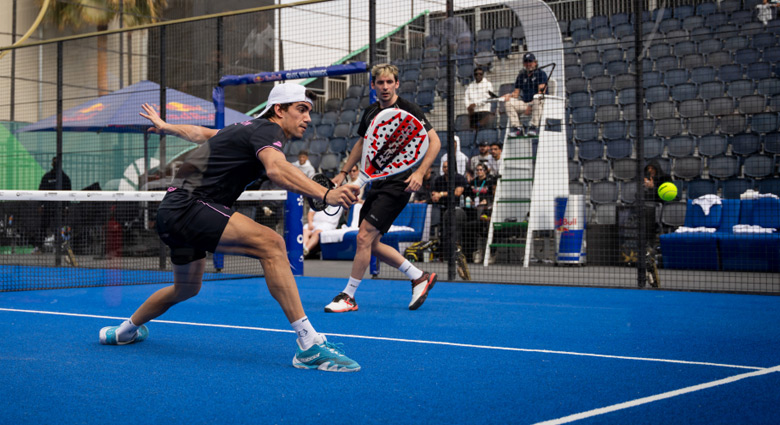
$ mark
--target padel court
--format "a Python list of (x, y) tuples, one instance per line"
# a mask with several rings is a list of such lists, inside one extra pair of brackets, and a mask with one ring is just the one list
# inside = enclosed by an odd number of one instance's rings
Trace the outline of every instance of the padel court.
[(97, 331), (129, 316), (159, 285), (123, 286), (0, 293), (0, 354), (4, 371), (0, 377), (0, 396), (4, 400), (3, 423), (320, 423), (567, 423), (776, 423), (780, 384), (780, 311), (777, 297), (728, 294), (439, 282), (419, 311), (407, 310), (411, 290), (407, 281), (365, 280), (357, 294), (360, 311), (344, 314), (325, 314), (322, 307), (343, 287), (344, 279), (304, 277), (297, 279), (306, 312), (317, 330), (343, 345), (348, 355), (361, 363), (362, 371), (346, 374), (301, 370), (291, 367), (295, 337), (261, 278), (204, 282), (200, 295), (171, 309), (161, 320), (149, 323), (150, 337), (142, 343), (125, 346), (100, 346)]

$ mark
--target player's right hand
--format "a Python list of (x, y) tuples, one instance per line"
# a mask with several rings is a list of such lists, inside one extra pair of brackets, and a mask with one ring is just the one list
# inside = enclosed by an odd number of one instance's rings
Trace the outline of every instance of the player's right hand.
[(138, 114), (147, 119), (153, 123), (155, 127), (151, 127), (146, 131), (153, 133), (163, 134), (164, 132), (163, 128), (166, 122), (162, 120), (156, 110), (152, 106), (147, 103), (145, 103), (141, 106), (146, 113), (141, 112)]
[(330, 190), (328, 193), (326, 203), (330, 205), (348, 208), (358, 201), (358, 195), (360, 191), (360, 188), (354, 185), (345, 185)]
[(347, 176), (344, 173), (340, 172), (330, 180), (335, 184), (336, 187), (342, 186), (341, 185)]

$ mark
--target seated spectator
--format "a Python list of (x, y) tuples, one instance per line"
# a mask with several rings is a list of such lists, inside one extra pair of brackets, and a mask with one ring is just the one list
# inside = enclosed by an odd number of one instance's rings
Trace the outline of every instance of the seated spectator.
[(316, 173), (315, 169), (311, 163), (308, 158), (309, 158), (308, 151), (304, 150), (301, 150), (298, 155), (298, 161), (291, 163), (301, 170), (307, 177), (312, 178)]
[(334, 230), (337, 228), (344, 210), (343, 208), (339, 208), (336, 214), (331, 215), (336, 208), (329, 208), (325, 211), (317, 211), (309, 210), (307, 217), (307, 224), (304, 226), (303, 233), (304, 257), (308, 256), (319, 244), (320, 238), (319, 234), (326, 230)]
[(545, 93), (548, 80), (548, 76), (545, 72), (538, 68), (538, 63), (533, 53), (526, 53), (523, 58), (523, 63), (524, 67), (519, 73), (516, 79), (513, 92), (503, 96), (505, 101), (504, 106), (505, 111), (508, 115), (509, 125), (513, 130), (519, 133), (523, 132), (518, 114), (519, 113), (530, 117), (530, 125), (525, 133), (530, 136), (534, 136), (538, 135), (538, 129), (541, 121), (542, 99), (534, 96)]
[(465, 103), (470, 119), (470, 126), (475, 129), (483, 128), (489, 123), (492, 118), (491, 105), (488, 101), (492, 97), (493, 89), (493, 84), (484, 77), (484, 71), (480, 66), (474, 69), (474, 74), (475, 81), (468, 85), (465, 92)]
[(480, 262), (482, 257), (481, 249), (489, 230), (489, 223), (496, 186), (496, 179), (488, 173), (488, 168), (483, 162), (476, 166), (476, 176), (471, 186), (467, 195), (471, 200), (472, 211), (468, 214), (469, 220), (465, 225), (465, 236), (463, 242), (463, 252), (466, 258), (473, 258), (475, 262)]
[[(351, 168), (346, 180), (345, 184), (349, 184), (354, 182), (358, 179), (359, 175), (359, 169), (357, 164)], [(358, 203), (363, 203), (364, 201), (365, 186), (366, 185), (362, 186), (358, 196)]]
[(469, 161), (469, 165), (468, 169), (472, 170), (476, 170), (477, 164), (483, 163), (487, 165), (489, 173), (496, 165), (496, 163), (492, 156), (490, 152), (490, 147), (489, 143), (485, 140), (480, 140), (478, 147), (479, 151), (478, 154), (471, 157)]
[(410, 202), (415, 203), (421, 203), (432, 204), (433, 202), (431, 196), (431, 187), (433, 179), (432, 176), (433, 172), (431, 168), (429, 167), (424, 176), (422, 184), (419, 190), (415, 191), (412, 195)]
[(456, 173), (453, 183), (456, 209), (453, 213), (455, 222), (455, 231), (450, 240), (450, 215), (447, 210), (448, 205), (449, 187), (450, 183), (448, 175), (448, 163), (443, 161), (443, 174), (435, 178), (431, 186), (431, 198), (434, 204), (438, 206), (441, 211), (441, 222), (442, 228), (440, 232), (443, 252), (446, 253), (448, 244), (452, 242), (460, 245), (460, 229), (465, 221), (465, 213), (462, 208), (458, 207), (461, 196), (463, 195), (468, 184), (464, 176)]
[(757, 15), (757, 19), (763, 23), (765, 27), (773, 17), (773, 13), (772, 7), (779, 7), (780, 4), (776, 4), (772, 3), (768, 0), (763, 0), (762, 4), (756, 4)]
[[(460, 138), (455, 134), (454, 138), (456, 153), (457, 165), (456, 172), (461, 175), (465, 175), (469, 160), (467, 156), (461, 151), (460, 142)], [(448, 162), (448, 153), (444, 153), (441, 159), (442, 163), (440, 167), (440, 174), (443, 173), (443, 166), (444, 162)], [(447, 152), (446, 144), (442, 144), (442, 148), (441, 149), (445, 152)]]
[(495, 177), (499, 177), (501, 172), (501, 166), (502, 144), (498, 142), (491, 143), (490, 150), (491, 156), (493, 160), (493, 164), (490, 169), (490, 174)]

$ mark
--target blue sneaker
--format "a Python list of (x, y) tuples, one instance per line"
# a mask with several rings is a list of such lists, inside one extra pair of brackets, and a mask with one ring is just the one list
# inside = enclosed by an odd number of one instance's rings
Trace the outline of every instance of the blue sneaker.
[(302, 350), (299, 341), (296, 354), (293, 359), (293, 366), (297, 368), (306, 369), (316, 369), (324, 371), (339, 372), (355, 372), (360, 370), (360, 365), (356, 362), (345, 355), (343, 349), (343, 344), (336, 344), (328, 342), (325, 340), (320, 344), (316, 344), (306, 350)]
[(117, 331), (120, 326), (109, 326), (101, 329), (99, 335), (101, 344), (106, 345), (124, 345), (144, 341), (149, 335), (148, 329), (144, 324), (137, 329), (134, 337), (127, 341), (119, 341), (117, 337)]

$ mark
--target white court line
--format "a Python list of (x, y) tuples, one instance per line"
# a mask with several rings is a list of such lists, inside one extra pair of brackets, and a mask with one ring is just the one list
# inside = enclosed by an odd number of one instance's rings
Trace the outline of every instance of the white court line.
[(663, 393), (609, 406), (575, 414), (560, 418), (537, 423), (536, 425), (552, 425), (563, 424), (596, 416), (653, 402), (697, 391), (727, 384), (749, 378), (768, 374), (780, 371), (780, 365), (774, 367), (768, 368), (733, 376), (726, 378), (701, 384), (680, 389)]
[[(624, 356), (551, 350), (480, 345), (460, 343), (436, 341), (420, 340), (347, 334), (325, 333), (324, 335), (348, 338), (375, 340), (461, 347), (520, 352), (524, 352), (578, 356), (626, 360), (707, 366), (754, 370), (765, 370), (761, 367), (703, 362), (667, 359)], [(246, 326), (199, 323), (155, 319), (151, 321), (157, 323), (217, 328), (250, 330), (281, 333), (294, 333), (294, 330), (286, 330)], [(124, 321), (126, 317), (120, 317), (58, 312), (17, 309), (0, 308), (0, 311), (78, 317), (108, 319)]]

